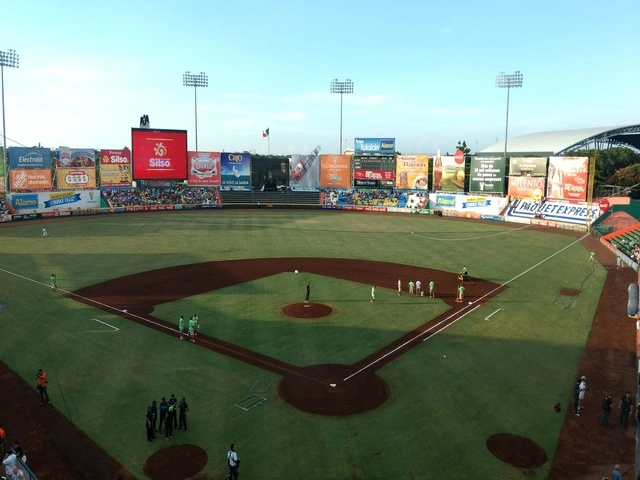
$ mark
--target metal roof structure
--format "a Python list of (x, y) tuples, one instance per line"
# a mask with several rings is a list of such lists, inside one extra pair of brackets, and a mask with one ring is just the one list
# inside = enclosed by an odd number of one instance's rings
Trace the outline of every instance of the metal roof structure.
[[(640, 154), (640, 124), (625, 126), (590, 128), (532, 133), (508, 139), (507, 145), (508, 149), (507, 157), (516, 156), (560, 156), (565, 155), (572, 151), (583, 149), (593, 149), (600, 150), (613, 147), (626, 147)], [(495, 154), (504, 155), (504, 141), (495, 144), (479, 152), (481, 154)]]

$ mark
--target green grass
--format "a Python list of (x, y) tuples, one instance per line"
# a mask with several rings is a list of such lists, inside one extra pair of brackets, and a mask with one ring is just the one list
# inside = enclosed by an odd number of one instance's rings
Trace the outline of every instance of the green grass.
[[(567, 401), (606, 274), (599, 264), (594, 271), (588, 261), (588, 253), (574, 238), (493, 223), (465, 222), (432, 217), (302, 212), (216, 211), (137, 215), (107, 215), (46, 224), (52, 238), (43, 241), (39, 224), (29, 223), (0, 229), (0, 300), (9, 304), (2, 312), (0, 357), (29, 382), (39, 367), (49, 372), (49, 392), (55, 406), (141, 479), (146, 457), (167, 443), (163, 441), (147, 444), (142, 426), (147, 403), (173, 393), (186, 396), (190, 406), (188, 433), (178, 432), (172, 442), (198, 444), (210, 454), (204, 473), (224, 479), (228, 443), (237, 442), (244, 477), (265, 480), (288, 477), (323, 480), (403, 478), (525, 478), (524, 474), (493, 458), (484, 445), (492, 433), (513, 433), (531, 438), (545, 449), (550, 461), (532, 477), (546, 478), (563, 419), (552, 411), (553, 403)], [(267, 392), (264, 406), (245, 412), (233, 405), (248, 396), (256, 380), (272, 381), (274, 375), (50, 292), (47, 287), (49, 274), (57, 272), (60, 289), (73, 290), (114, 278), (163, 267), (216, 260), (290, 256), (350, 258), (394, 262), (457, 272), (466, 263), (472, 275), (510, 285), (504, 293), (377, 372), (391, 386), (391, 400), (372, 412), (341, 418), (306, 415), (277, 398), (276, 384)], [(175, 322), (179, 314), (198, 313), (205, 332), (297, 365), (352, 362), (415, 327), (418, 310), (425, 320), (436, 316), (446, 307), (439, 303), (419, 305), (386, 289), (378, 289), (375, 318), (354, 299), (368, 299), (368, 286), (312, 275), (312, 300), (326, 298), (337, 314), (312, 322), (289, 319), (277, 313), (283, 304), (302, 300), (304, 277), (284, 274), (158, 306), (153, 315)], [(555, 303), (562, 287), (582, 289), (571, 308)], [(97, 318), (121, 329), (116, 332), (89, 319)], [(485, 316), (503, 308), (486, 322)]]
[[(289, 272), (164, 304), (154, 309), (154, 316), (164, 319), (176, 319), (185, 312), (206, 312), (206, 319), (199, 313), (202, 333), (298, 366), (332, 363), (352, 364), (383, 347), (404, 334), (447, 311), (449, 307), (442, 300), (423, 298), (418, 299), (405, 296), (387, 295), (384, 302), (376, 303), (375, 318), (362, 314), (363, 306), (370, 297), (370, 286), (319, 275)], [(308, 280), (312, 286), (312, 298), (333, 308), (333, 313), (329, 316), (313, 320), (293, 320), (281, 313), (282, 307), (304, 299), (304, 285)]]

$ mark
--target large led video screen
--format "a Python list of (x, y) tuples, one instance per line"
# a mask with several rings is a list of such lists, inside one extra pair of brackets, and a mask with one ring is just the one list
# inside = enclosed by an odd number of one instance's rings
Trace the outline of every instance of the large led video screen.
[(183, 130), (165, 130), (132, 128), (132, 154), (133, 180), (185, 180), (187, 176), (187, 132)]

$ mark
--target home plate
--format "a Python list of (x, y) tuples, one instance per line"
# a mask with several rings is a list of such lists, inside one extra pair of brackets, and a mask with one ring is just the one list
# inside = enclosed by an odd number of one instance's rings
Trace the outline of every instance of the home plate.
[(307, 304), (308, 305), (304, 305), (304, 308), (308, 308), (311, 306)]
[(336, 384), (335, 383), (331, 383), (330, 386), (335, 388), (336, 386)]

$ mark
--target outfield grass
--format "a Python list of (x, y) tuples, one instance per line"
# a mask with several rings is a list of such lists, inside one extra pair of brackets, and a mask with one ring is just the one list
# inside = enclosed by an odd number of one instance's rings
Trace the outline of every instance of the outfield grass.
[[(190, 406), (188, 433), (178, 431), (171, 442), (198, 444), (210, 454), (205, 474), (224, 479), (228, 443), (237, 442), (244, 478), (366, 479), (405, 478), (525, 478), (524, 474), (493, 458), (484, 445), (490, 435), (502, 432), (526, 436), (543, 446), (550, 460), (533, 478), (546, 478), (564, 417), (553, 413), (552, 405), (568, 398), (606, 274), (601, 265), (592, 270), (586, 250), (571, 237), (489, 223), (464, 222), (432, 217), (306, 212), (215, 211), (136, 215), (111, 215), (47, 223), (50, 240), (42, 240), (40, 223), (0, 228), (0, 300), (9, 304), (2, 312), (2, 360), (30, 382), (38, 368), (46, 368), (50, 376), (49, 393), (55, 405), (139, 478), (146, 457), (169, 442), (146, 443), (143, 421), (147, 403), (173, 393), (186, 396)], [(70, 291), (113, 278), (163, 267), (217, 260), (291, 256), (352, 258), (402, 263), (456, 272), (466, 263), (472, 275), (510, 285), (504, 293), (377, 372), (391, 386), (391, 400), (374, 411), (341, 419), (301, 413), (278, 399), (275, 385), (270, 388), (265, 405), (247, 412), (235, 407), (257, 380), (272, 381), (273, 374), (200, 348), (48, 291), (48, 276), (57, 272), (59, 288)], [(352, 362), (415, 327), (420, 318), (436, 317), (446, 307), (440, 303), (408, 304), (391, 289), (379, 289), (375, 316), (365, 313), (359, 300), (368, 298), (368, 286), (313, 275), (312, 299), (336, 306), (336, 314), (311, 324), (289, 319), (277, 313), (282, 304), (301, 301), (305, 277), (288, 273), (158, 306), (153, 315), (173, 321), (181, 314), (198, 313), (205, 332), (297, 365)], [(574, 305), (557, 303), (561, 287), (582, 289)], [(91, 320), (95, 317), (120, 329), (116, 331)]]

